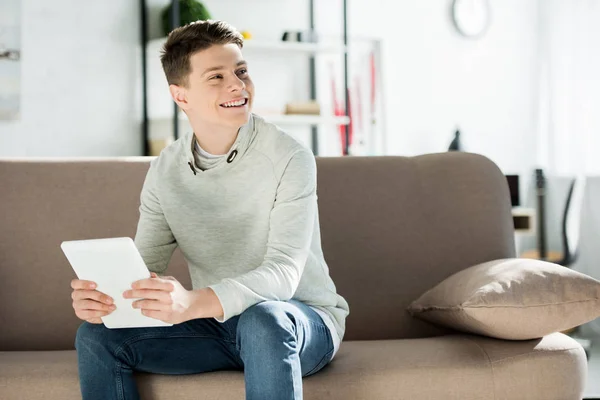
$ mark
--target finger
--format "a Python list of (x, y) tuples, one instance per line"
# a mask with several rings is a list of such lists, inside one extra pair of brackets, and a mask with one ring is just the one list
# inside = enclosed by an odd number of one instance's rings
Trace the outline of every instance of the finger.
[(173, 291), (174, 287), (171, 282), (167, 282), (159, 278), (150, 278), (137, 281), (132, 284), (132, 289), (148, 289), (168, 291)]
[(91, 281), (75, 279), (74, 278), (71, 282), (71, 288), (79, 290), (82, 289), (95, 289), (96, 285), (96, 283)]
[(109, 311), (113, 311), (117, 308), (114, 304), (110, 305), (98, 302), (99, 301), (84, 299), (86, 300), (79, 300), (73, 302), (73, 308), (77, 310), (94, 310)]
[(154, 300), (138, 300), (131, 305), (135, 308), (139, 308), (143, 310), (144, 310), (166, 311), (170, 310), (170, 305)]
[(156, 273), (152, 272), (151, 274), (151, 278), (158, 278), (158, 275)]
[(156, 300), (160, 301), (167, 304), (171, 304), (172, 302), (170, 292), (159, 290), (128, 290), (123, 293), (123, 298), (134, 298)]
[(142, 310), (142, 314), (146, 316), (160, 320), (168, 323), (168, 321), (166, 321), (167, 317), (167, 315), (165, 312), (152, 310)]
[(71, 297), (75, 301), (87, 299), (94, 300), (103, 303), (107, 304), (111, 304), (115, 301), (111, 297), (105, 294), (98, 291), (82, 290), (74, 290)]
[(110, 314), (110, 312), (106, 311), (88, 310), (84, 310), (76, 313), (76, 314), (80, 319), (84, 320), (88, 320), (94, 318), (98, 318), (103, 317)]

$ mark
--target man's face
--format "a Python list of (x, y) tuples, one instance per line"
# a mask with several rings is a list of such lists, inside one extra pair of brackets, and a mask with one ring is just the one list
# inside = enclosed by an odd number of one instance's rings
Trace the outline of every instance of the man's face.
[(251, 109), (254, 92), (254, 86), (250, 78), (247, 65), (243, 59), (240, 48), (235, 44), (228, 44), (224, 45), (214, 45), (191, 56), (190, 61), (192, 69), (188, 79), (188, 87), (185, 88), (187, 103), (184, 108), (189, 116), (204, 123), (237, 129), (247, 123)]

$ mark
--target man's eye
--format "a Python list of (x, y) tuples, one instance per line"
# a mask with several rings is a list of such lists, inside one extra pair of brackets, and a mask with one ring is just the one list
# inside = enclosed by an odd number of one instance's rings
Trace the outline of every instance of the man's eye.
[(247, 69), (240, 69), (239, 71), (238, 69), (238, 74), (241, 75), (247, 74), (248, 73)]
[(222, 77), (222, 75), (217, 75), (213, 76), (210, 78), (211, 80), (214, 79), (221, 79)]

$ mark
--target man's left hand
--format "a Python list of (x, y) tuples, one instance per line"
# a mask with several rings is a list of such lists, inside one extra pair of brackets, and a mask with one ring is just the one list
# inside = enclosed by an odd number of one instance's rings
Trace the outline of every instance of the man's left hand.
[(123, 298), (139, 298), (131, 305), (135, 308), (140, 308), (143, 315), (160, 320), (167, 323), (178, 324), (193, 319), (191, 315), (191, 307), (195, 299), (196, 293), (185, 289), (174, 277), (159, 277), (156, 273), (151, 273), (151, 278), (141, 280), (137, 281), (132, 284), (132, 289), (128, 290), (123, 293)]

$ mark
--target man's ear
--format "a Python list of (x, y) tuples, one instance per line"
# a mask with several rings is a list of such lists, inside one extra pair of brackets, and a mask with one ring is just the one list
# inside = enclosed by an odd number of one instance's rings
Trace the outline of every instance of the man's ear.
[(189, 108), (189, 104), (187, 100), (187, 93), (184, 87), (173, 84), (169, 85), (169, 89), (171, 96), (176, 103), (181, 109), (186, 110)]

